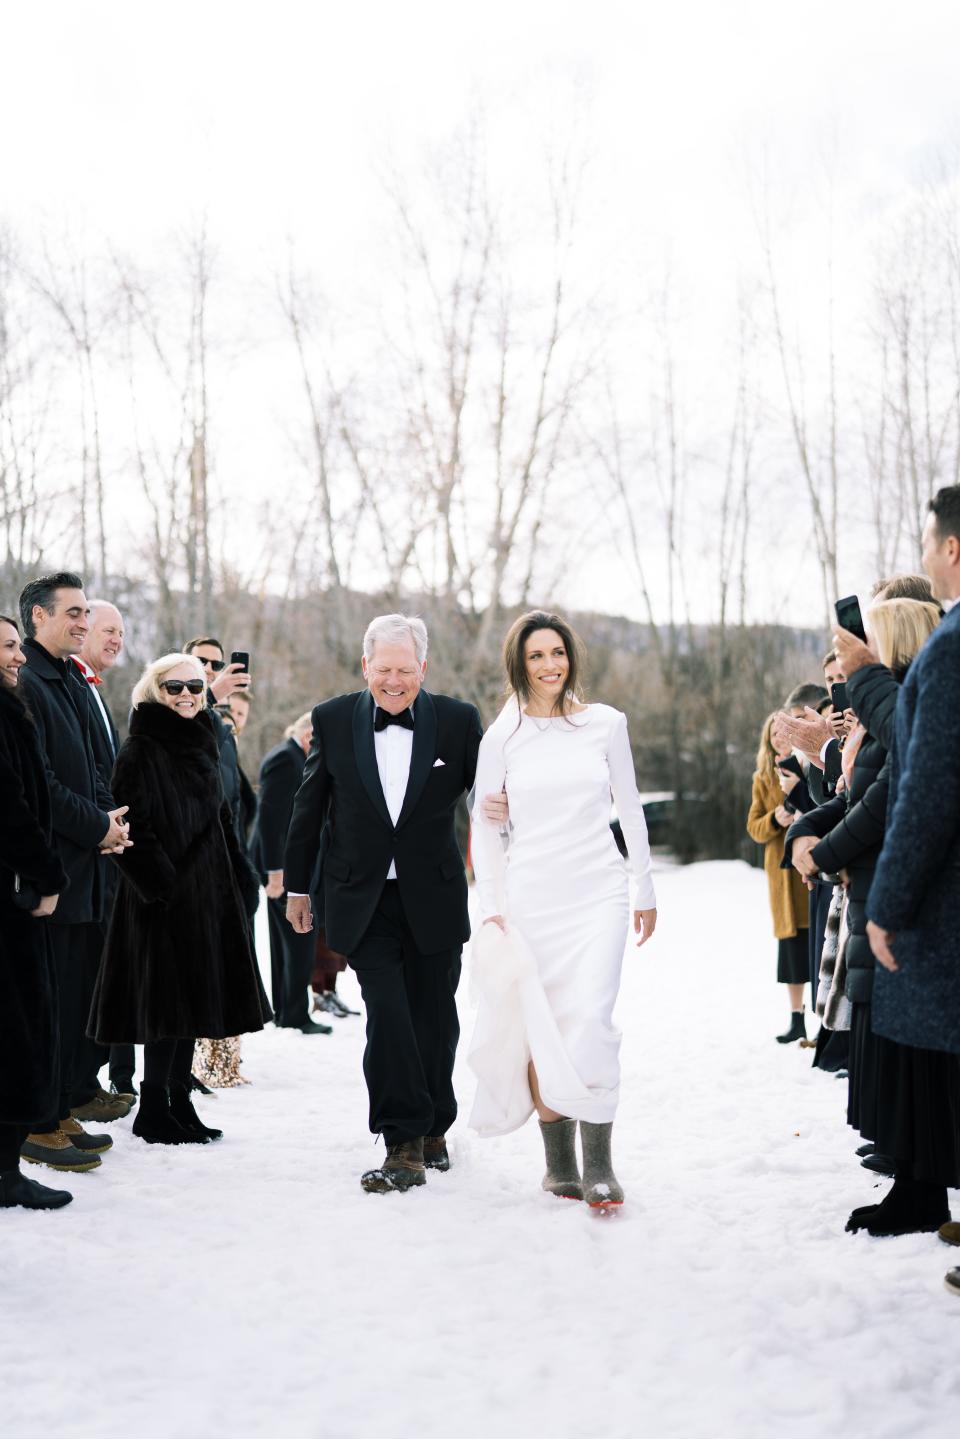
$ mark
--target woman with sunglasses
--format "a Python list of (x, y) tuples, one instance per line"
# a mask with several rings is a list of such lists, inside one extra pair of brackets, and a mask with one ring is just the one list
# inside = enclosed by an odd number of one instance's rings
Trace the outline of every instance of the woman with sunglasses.
[(144, 1068), (139, 1108), (132, 1131), (148, 1143), (206, 1143), (222, 1134), (203, 1125), (193, 1107), (188, 1086), (196, 1037), (220, 1039), (259, 1029), (270, 1016), (251, 945), (248, 921), (256, 909), (259, 882), (238, 842), (221, 785), (217, 742), (205, 698), (204, 671), (197, 657), (172, 652), (148, 665), (133, 692), (129, 735), (119, 751), (113, 777), (113, 791), (137, 823), (137, 845), (124, 854), (120, 884), (93, 1000), (91, 1034), (102, 1043), (144, 1043)]

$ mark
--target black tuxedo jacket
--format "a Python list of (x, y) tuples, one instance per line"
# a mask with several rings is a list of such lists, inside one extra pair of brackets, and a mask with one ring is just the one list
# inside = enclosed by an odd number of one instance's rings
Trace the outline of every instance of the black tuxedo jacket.
[(262, 762), (259, 774), (259, 798), (256, 824), (250, 848), (251, 858), (261, 877), (261, 882), (265, 882), (268, 872), (282, 870), (284, 865), (284, 853), (294, 800), (302, 780), (306, 756), (300, 744), (295, 739), (288, 739), (267, 753)]
[(327, 701), (313, 709), (313, 742), (293, 808), (283, 867), (287, 890), (308, 893), (325, 823), (329, 826), (322, 878), (327, 941), (332, 949), (349, 956), (369, 926), (393, 860), (406, 919), (421, 955), (457, 948), (469, 938), (466, 877), (453, 826), (457, 802), (473, 787), (482, 728), (478, 711), (470, 704), (421, 690), (415, 702), (411, 765), (406, 793), (396, 827), (392, 824), (380, 782), (374, 744), (372, 696), (366, 690)]
[(99, 921), (104, 918), (105, 894), (104, 866), (97, 848), (107, 832), (113, 801), (96, 758), (94, 724), (102, 731), (102, 721), (93, 711), (88, 685), (72, 661), (58, 662), (37, 642), (29, 638), (24, 641), (26, 664), (22, 667), (18, 688), (36, 723), (47, 766), (54, 836), (58, 853), (68, 878), (67, 889), (62, 893), (52, 923), (64, 924)]

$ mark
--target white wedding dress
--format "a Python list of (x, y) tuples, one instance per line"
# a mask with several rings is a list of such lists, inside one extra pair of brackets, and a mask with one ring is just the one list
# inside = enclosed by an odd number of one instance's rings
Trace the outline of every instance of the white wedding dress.
[[(612, 1021), (631, 913), (627, 868), (610, 830), (612, 794), (629, 854), (629, 868), (637, 884), (633, 909), (656, 907), (646, 823), (636, 783), (625, 715), (609, 706), (594, 703), (568, 718), (536, 718), (523, 714), (512, 700), (483, 737), (479, 753), (473, 814), (472, 853), (480, 910), (473, 948), (474, 977), (481, 998), (468, 1059), (479, 1083), (469, 1125), (483, 1135), (505, 1134), (525, 1123), (533, 1108), (526, 1067), (532, 1057), (544, 1103), (564, 1116), (600, 1124), (613, 1121), (618, 1101), (620, 1035)], [(482, 799), (505, 788), (511, 813), (507, 847), (499, 828), (482, 818)], [(507, 935), (482, 921), (495, 913), (506, 917)]]

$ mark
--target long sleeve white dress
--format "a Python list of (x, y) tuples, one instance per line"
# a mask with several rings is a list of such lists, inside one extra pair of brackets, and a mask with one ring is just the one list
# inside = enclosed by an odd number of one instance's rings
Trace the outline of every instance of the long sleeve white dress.
[[(625, 715), (610, 706), (592, 703), (577, 715), (547, 719), (528, 716), (512, 701), (483, 737), (479, 753), (473, 814), (472, 853), (480, 910), (474, 957), (481, 999), (469, 1059), (479, 1083), (469, 1125), (483, 1135), (504, 1134), (522, 1125), (533, 1111), (526, 1066), (532, 1057), (545, 1104), (562, 1115), (599, 1124), (613, 1121), (619, 1093), (619, 1033), (612, 1020), (631, 914), (627, 868), (610, 830), (611, 795), (616, 806), (636, 886), (635, 909), (656, 907), (646, 823), (637, 789)], [(506, 789), (510, 814), (509, 842), (481, 815), (484, 796)], [(482, 921), (496, 913), (505, 916), (508, 936)]]

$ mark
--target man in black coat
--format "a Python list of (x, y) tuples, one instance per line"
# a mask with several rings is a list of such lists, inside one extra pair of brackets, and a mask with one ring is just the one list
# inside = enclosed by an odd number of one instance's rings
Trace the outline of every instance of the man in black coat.
[(259, 799), (256, 824), (250, 848), (251, 859), (266, 889), (271, 959), (272, 998), (277, 1027), (294, 1028), (305, 1034), (331, 1034), (332, 1026), (311, 1022), (309, 1014), (308, 988), (314, 960), (313, 934), (296, 932), (286, 917), (283, 865), (284, 851), (295, 797), (301, 783), (312, 730), (312, 717), (308, 713), (292, 725), (283, 742), (265, 756), (259, 772)]
[[(90, 599), (89, 604), (89, 629), (80, 653), (71, 658), (87, 682), (95, 721), (91, 726), (91, 738), (96, 761), (108, 789), (120, 744), (120, 737), (102, 688), (104, 676), (119, 660), (123, 650), (125, 631), (122, 615), (115, 605), (102, 599)], [(81, 1076), (94, 1075), (109, 1057), (111, 1087), (113, 1094), (132, 1104), (135, 1097), (133, 1079), (135, 1064), (134, 1045), (111, 1045), (108, 1054), (88, 1036), (82, 1045), (78, 1066)], [(109, 855), (101, 859), (105, 886), (104, 939), (115, 896), (119, 874)]]
[(99, 1095), (95, 1080), (82, 1091), (77, 1063), (85, 1039), (90, 1003), (102, 951), (105, 887), (101, 854), (122, 852), (131, 844), (123, 809), (116, 809), (96, 760), (92, 736), (95, 720), (87, 684), (70, 657), (80, 652), (88, 631), (88, 608), (79, 575), (63, 572), (29, 581), (20, 597), (20, 614), (25, 633), (24, 650), (27, 656), (19, 686), (36, 724), (47, 766), (54, 838), (68, 881), (49, 924), (61, 1006), (59, 1111), (32, 1132), (23, 1153), (57, 1168), (56, 1151), (62, 1135), (61, 1121), (70, 1121), (72, 1108), (88, 1108), (98, 1100), (97, 1117), (110, 1120), (128, 1112), (128, 1106)]
[(284, 860), (289, 919), (299, 933), (313, 926), (308, 892), (325, 825), (329, 827), (322, 879), (327, 938), (332, 949), (346, 955), (358, 975), (367, 1011), (367, 1043), (363, 1065), (370, 1101), (370, 1129), (384, 1135), (388, 1155), (382, 1167), (364, 1174), (361, 1183), (371, 1193), (424, 1184), (426, 1166), (447, 1168), (445, 1134), (458, 1112), (451, 1077), (459, 1032), (455, 995), (460, 974), (462, 945), (469, 937), (466, 877), (453, 826), (457, 804), (473, 786), (482, 729), (475, 706), (421, 689), (426, 669), (427, 633), (421, 620), (390, 614), (371, 621), (364, 638), (362, 667), (367, 689), (325, 702), (313, 710), (313, 740), (293, 812)]

